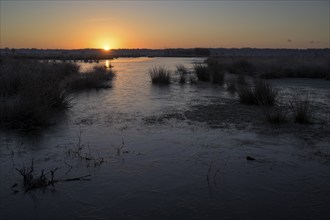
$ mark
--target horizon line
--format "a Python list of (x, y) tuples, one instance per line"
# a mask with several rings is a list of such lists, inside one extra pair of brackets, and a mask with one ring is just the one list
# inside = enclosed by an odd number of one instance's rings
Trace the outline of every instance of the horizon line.
[[(310, 50), (317, 49), (321, 50), (330, 49), (330, 47), (320, 48), (307, 47), (305, 48), (293, 48), (277, 47), (279, 48), (273, 47), (224, 47), (189, 47), (185, 48), (181, 47), (170, 47), (166, 48), (113, 48), (108, 51), (115, 50), (159, 50), (178, 49), (188, 49), (186, 50), (193, 49), (273, 49), (284, 50), (282, 49), (291, 50)], [(29, 47), (31, 48), (23, 47), (18, 48), (12, 47), (0, 47), (1, 50), (11, 49), (18, 50), (26, 49), (35, 50), (105, 50), (102, 48), (73, 48), (69, 49), (59, 48), (39, 48)]]

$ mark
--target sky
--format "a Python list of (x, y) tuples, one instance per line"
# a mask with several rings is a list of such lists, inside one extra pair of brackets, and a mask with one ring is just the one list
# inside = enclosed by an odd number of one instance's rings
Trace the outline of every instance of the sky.
[(45, 1), (33, 1), (1, 0), (0, 27), (0, 48), (42, 48), (56, 49), (103, 48), (107, 46), (113, 49), (122, 48), (150, 48), (154, 49), (207, 47), (212, 48), (239, 48), (243, 47), (264, 48), (330, 48), (330, 0), (292, 1), (153, 1), (78, 1), (57, 1), (53, 0)]

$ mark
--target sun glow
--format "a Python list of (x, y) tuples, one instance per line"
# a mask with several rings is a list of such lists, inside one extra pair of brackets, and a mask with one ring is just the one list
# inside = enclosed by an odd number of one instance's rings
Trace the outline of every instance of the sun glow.
[(110, 49), (109, 45), (106, 45), (102, 48), (106, 51), (109, 51)]

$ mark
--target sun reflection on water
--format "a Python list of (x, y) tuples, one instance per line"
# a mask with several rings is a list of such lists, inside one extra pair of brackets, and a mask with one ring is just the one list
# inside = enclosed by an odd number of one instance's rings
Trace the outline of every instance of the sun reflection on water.
[(108, 60), (105, 61), (105, 66), (106, 68), (110, 68), (110, 61)]

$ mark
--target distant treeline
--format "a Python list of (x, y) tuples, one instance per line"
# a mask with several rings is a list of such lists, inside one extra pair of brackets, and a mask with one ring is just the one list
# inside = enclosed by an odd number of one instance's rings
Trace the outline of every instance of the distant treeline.
[(0, 56), (8, 56), (16, 58), (26, 58), (49, 59), (79, 60), (88, 60), (111, 59), (121, 57), (203, 57), (216, 56), (214, 57), (229, 56), (302, 56), (325, 57), (330, 57), (330, 49), (277, 49), (237, 48), (182, 48), (160, 49), (115, 49), (108, 51), (101, 49), (78, 49), (72, 50), (52, 49), (20, 48), (22, 49), (8, 48), (2, 48), (0, 51)]

